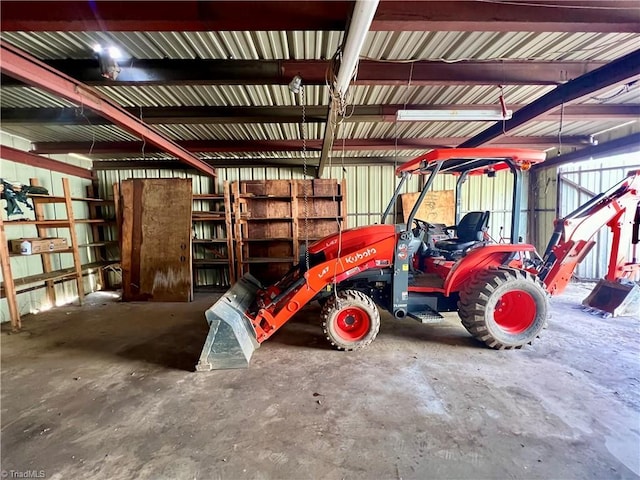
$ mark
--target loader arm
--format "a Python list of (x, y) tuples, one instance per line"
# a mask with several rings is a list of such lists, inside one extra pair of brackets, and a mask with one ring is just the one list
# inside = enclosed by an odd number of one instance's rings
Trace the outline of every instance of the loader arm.
[[(632, 279), (640, 270), (637, 254), (639, 239), (638, 231), (640, 227), (640, 171), (633, 171), (625, 179), (607, 191), (595, 197), (562, 219), (556, 220), (554, 231), (544, 254), (543, 265), (539, 274), (550, 294), (555, 295), (563, 292), (577, 266), (584, 258), (595, 244), (594, 237), (603, 227), (608, 226), (613, 236), (608, 271), (606, 279), (612, 281), (624, 278)], [(633, 245), (633, 255), (631, 259), (627, 258), (628, 245)]]
[(288, 289), (278, 295), (273, 302), (260, 308), (254, 318), (249, 317), (256, 333), (256, 338), (259, 343), (264, 342), (289, 320), (303, 307), (314, 298), (316, 294), (331, 284), (337, 284), (361, 272), (374, 268), (388, 268), (393, 264), (397, 235), (393, 235), (378, 241), (358, 250), (348, 252), (339, 257), (320, 263), (312, 267), (302, 276), (291, 284)]

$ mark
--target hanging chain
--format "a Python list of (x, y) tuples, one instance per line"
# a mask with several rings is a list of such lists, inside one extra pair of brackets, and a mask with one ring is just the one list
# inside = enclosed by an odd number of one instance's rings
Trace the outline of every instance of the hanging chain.
[(305, 240), (305, 263), (306, 271), (308, 272), (310, 267), (309, 246), (308, 208), (308, 189), (309, 183), (307, 180), (307, 165), (306, 124), (306, 111), (305, 88), (303, 85), (300, 89), (302, 109), (302, 122), (301, 126), (303, 162), (303, 174), (304, 178), (303, 182), (304, 198), (304, 218)]

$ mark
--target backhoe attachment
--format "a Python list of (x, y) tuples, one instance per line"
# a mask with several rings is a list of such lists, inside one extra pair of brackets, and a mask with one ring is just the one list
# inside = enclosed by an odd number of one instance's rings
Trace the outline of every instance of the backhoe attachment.
[(640, 287), (636, 282), (624, 280), (613, 281), (602, 279), (598, 283), (587, 298), (582, 302), (586, 309), (601, 313), (606, 317), (613, 317), (629, 315), (636, 315), (640, 314)]

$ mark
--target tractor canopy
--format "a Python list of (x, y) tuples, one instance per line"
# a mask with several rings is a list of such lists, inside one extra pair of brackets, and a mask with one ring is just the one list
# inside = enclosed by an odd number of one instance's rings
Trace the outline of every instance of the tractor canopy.
[(511, 164), (523, 170), (527, 170), (532, 166), (545, 160), (547, 154), (541, 151), (525, 149), (505, 148), (452, 148), (450, 149), (436, 149), (415, 158), (399, 166), (396, 170), (396, 175), (401, 175), (405, 172), (415, 174), (424, 174), (431, 173), (434, 169), (436, 164), (441, 163), (439, 173), (448, 173), (456, 175), (466, 174), (471, 175), (491, 174), (497, 171), (509, 169)]

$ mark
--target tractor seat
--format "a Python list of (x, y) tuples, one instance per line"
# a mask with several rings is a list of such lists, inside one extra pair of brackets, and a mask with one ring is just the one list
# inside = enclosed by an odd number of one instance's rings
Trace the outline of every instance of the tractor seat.
[(439, 241), (435, 243), (435, 249), (451, 252), (462, 251), (483, 240), (484, 233), (488, 226), (490, 211), (482, 212), (468, 212), (461, 220), (457, 226), (446, 227), (446, 230), (456, 230), (457, 237)]

